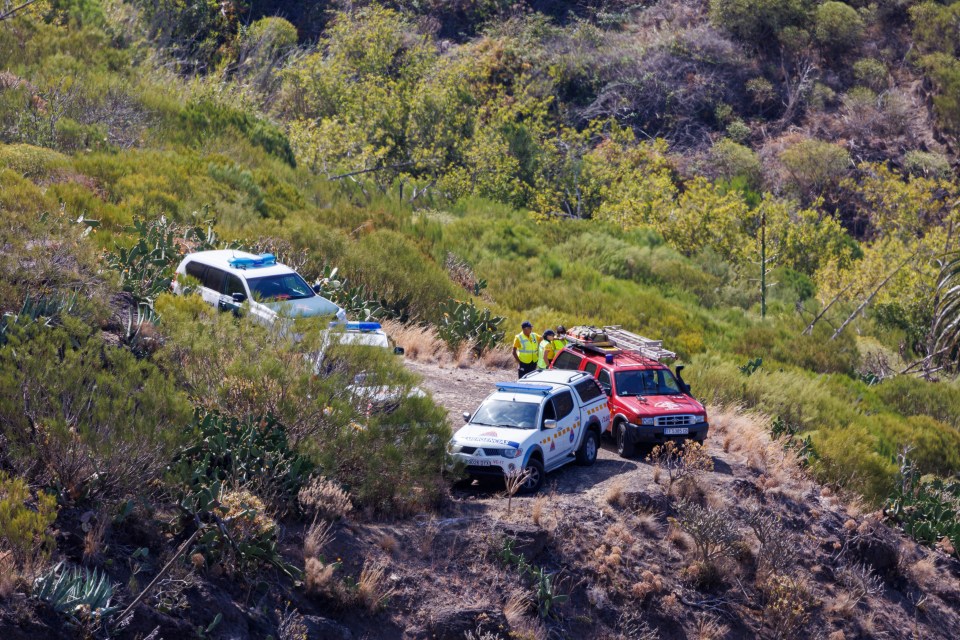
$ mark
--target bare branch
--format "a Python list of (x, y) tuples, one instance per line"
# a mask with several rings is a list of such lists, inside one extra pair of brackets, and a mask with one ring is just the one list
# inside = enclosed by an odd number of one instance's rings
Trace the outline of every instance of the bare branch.
[(3, 21), (12, 18), (15, 14), (33, 4), (38, 0), (28, 0), (17, 6), (9, 9), (0, 15), (0, 21)]

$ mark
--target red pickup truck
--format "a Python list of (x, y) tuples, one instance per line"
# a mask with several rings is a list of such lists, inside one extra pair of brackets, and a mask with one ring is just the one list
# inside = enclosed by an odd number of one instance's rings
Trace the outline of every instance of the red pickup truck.
[(577, 327), (571, 330), (568, 336), (571, 343), (557, 354), (551, 364), (551, 368), (584, 371), (594, 376), (609, 398), (608, 404), (612, 420), (605, 425), (605, 434), (615, 438), (617, 451), (623, 457), (631, 457), (638, 444), (657, 444), (673, 439), (691, 439), (701, 443), (706, 439), (709, 427), (705, 407), (690, 394), (690, 388), (681, 377), (682, 366), (677, 366), (676, 374), (659, 361), (676, 355), (662, 348), (660, 341), (650, 340), (616, 327), (606, 327), (602, 329)]

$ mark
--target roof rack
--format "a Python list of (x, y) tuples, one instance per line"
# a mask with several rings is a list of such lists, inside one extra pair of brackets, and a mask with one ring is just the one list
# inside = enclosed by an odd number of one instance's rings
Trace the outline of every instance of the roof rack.
[(627, 352), (636, 353), (646, 358), (658, 361), (665, 358), (676, 358), (676, 353), (663, 348), (661, 340), (653, 340), (623, 329), (619, 325), (599, 327), (587, 326), (579, 326), (571, 328), (566, 336), (569, 343), (590, 352), (610, 357)]
[(665, 358), (676, 358), (676, 353), (662, 347), (662, 340), (653, 340), (623, 329), (619, 325), (603, 327), (604, 332), (608, 338), (612, 339), (622, 348), (639, 353), (645, 357), (658, 361)]

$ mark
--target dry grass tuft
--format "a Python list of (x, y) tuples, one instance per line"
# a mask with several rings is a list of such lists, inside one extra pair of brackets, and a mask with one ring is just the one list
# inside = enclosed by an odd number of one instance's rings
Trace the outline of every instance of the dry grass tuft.
[(378, 560), (372, 563), (368, 560), (364, 564), (357, 583), (357, 596), (359, 603), (370, 611), (380, 611), (389, 599), (396, 592), (395, 588), (387, 584), (386, 565)]
[(454, 357), (458, 369), (468, 369), (472, 367), (477, 360), (473, 348), (473, 343), (469, 342), (463, 342)]
[(516, 365), (511, 351), (505, 347), (500, 346), (485, 351), (481, 359), (481, 363), (488, 369), (513, 369)]
[(440, 525), (436, 518), (431, 518), (422, 524), (422, 531), (419, 542), (420, 551), (424, 556), (428, 556), (432, 553), (435, 540), (440, 531)]
[(95, 563), (99, 561), (110, 522), (110, 517), (105, 513), (99, 513), (84, 522), (83, 525), (85, 531), (83, 551), (83, 560), (87, 563)]
[(389, 554), (393, 554), (395, 552), (399, 545), (397, 538), (389, 533), (386, 533), (380, 538), (379, 545), (382, 550)]
[(305, 585), (308, 593), (321, 594), (325, 594), (331, 592), (334, 581), (334, 576), (337, 566), (335, 563), (326, 563), (314, 557), (309, 557), (305, 563)]
[(906, 572), (916, 585), (925, 591), (936, 591), (937, 586), (941, 578), (941, 573), (936, 567), (936, 560), (935, 555), (931, 554), (916, 562), (909, 566)]
[(311, 525), (304, 538), (303, 553), (305, 560), (320, 557), (324, 548), (333, 540), (333, 527), (332, 523), (322, 520), (318, 522), (315, 520)]
[(0, 601), (7, 599), (15, 590), (20, 578), (15, 566), (12, 554), (11, 552), (0, 553)]
[(615, 480), (607, 489), (605, 493), (605, 499), (607, 503), (613, 506), (624, 507), (624, 493), (625, 485), (622, 480)]
[(311, 479), (307, 485), (299, 490), (298, 499), (302, 509), (307, 513), (315, 517), (323, 518), (331, 521), (346, 517), (353, 508), (349, 494), (345, 491), (335, 482), (321, 476), (317, 476)]
[(448, 359), (449, 353), (445, 344), (438, 336), (434, 328), (426, 325), (406, 324), (395, 321), (389, 320), (381, 323), (385, 332), (395, 341), (397, 345), (403, 347), (405, 351), (405, 357), (415, 361), (434, 362), (441, 359)]
[(543, 525), (543, 520), (544, 512), (547, 502), (547, 497), (544, 495), (539, 495), (533, 502), (531, 508), (531, 515), (533, 523), (538, 527)]
[(655, 513), (642, 511), (636, 514), (636, 523), (639, 528), (649, 536), (657, 536), (660, 532), (660, 524)]
[(651, 571), (645, 570), (641, 576), (641, 581), (634, 584), (631, 588), (631, 594), (639, 600), (643, 600), (649, 596), (655, 594), (662, 592), (664, 587), (662, 578)]
[(730, 629), (713, 616), (704, 613), (702, 614), (697, 614), (695, 618), (694, 637), (698, 640), (716, 640), (725, 636)]
[(503, 610), (504, 615), (512, 627), (516, 627), (519, 621), (523, 619), (529, 611), (533, 610), (533, 604), (528, 594), (521, 591), (513, 591), (508, 598)]

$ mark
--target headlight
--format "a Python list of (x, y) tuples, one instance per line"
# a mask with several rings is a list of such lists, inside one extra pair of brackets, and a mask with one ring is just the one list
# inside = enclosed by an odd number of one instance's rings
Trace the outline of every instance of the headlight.
[(456, 443), (455, 441), (451, 440), (447, 446), (447, 452), (451, 454), (458, 453), (462, 451), (463, 446)]
[(500, 454), (502, 457), (509, 458), (516, 458), (520, 457), (522, 453), (520, 449), (503, 449)]
[(643, 417), (641, 423), (642, 425), (647, 426), (653, 426), (655, 423), (655, 418), (651, 417)]

